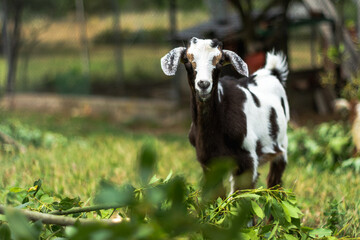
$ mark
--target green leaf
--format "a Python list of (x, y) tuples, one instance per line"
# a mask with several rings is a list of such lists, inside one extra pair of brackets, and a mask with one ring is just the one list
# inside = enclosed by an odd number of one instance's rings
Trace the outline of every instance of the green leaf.
[(284, 210), (285, 214), (293, 218), (299, 218), (299, 214), (300, 210), (296, 207), (295, 207), (289, 203), (285, 201), (284, 200), (281, 204)]
[(79, 207), (80, 205), (80, 198), (78, 197), (74, 198), (70, 198), (66, 197), (67, 198), (63, 198), (58, 204), (58, 202), (54, 202), (53, 205), (56, 210), (67, 210), (74, 207)]
[(165, 178), (164, 183), (168, 182), (171, 178), (173, 174), (173, 172), (171, 169), (167, 177)]
[(275, 220), (280, 221), (281, 224), (285, 224), (286, 223), (285, 218), (287, 221), (286, 216), (286, 214), (285, 214), (283, 209), (281, 205), (276, 199), (272, 199), (271, 210), (271, 214), (273, 215), (274, 219)]
[(294, 205), (298, 204), (297, 203), (295, 195), (292, 194), (288, 196), (287, 201)]
[(315, 229), (313, 229), (313, 228), (305, 226), (302, 226), (301, 229), (301, 231), (305, 232), (309, 232)]
[(284, 234), (285, 239), (288, 240), (297, 240), (299, 239), (289, 234)]
[(6, 222), (4, 221), (7, 221), (6, 216), (1, 214), (0, 215), (0, 222), (2, 221)]
[(29, 202), (29, 197), (27, 196), (23, 199), (22, 204), (24, 204)]
[(251, 204), (253, 212), (261, 219), (262, 219), (266, 216), (265, 215), (263, 211), (255, 201), (251, 201)]
[(54, 198), (49, 196), (48, 194), (43, 194), (45, 195), (42, 195), (40, 199), (41, 201), (42, 202), (46, 204), (50, 204), (54, 202)]
[(104, 182), (103, 181), (100, 185), (101, 189), (98, 192), (94, 200), (95, 203), (100, 204), (111, 204), (109, 205), (115, 204), (121, 206), (125, 206), (131, 204), (134, 200), (134, 190), (135, 190), (132, 186), (128, 185), (125, 185), (119, 188), (118, 188), (111, 184)]
[(12, 189), (11, 187), (9, 191), (13, 193), (17, 193), (26, 191), (27, 190), (19, 187), (12, 187)]
[(149, 185), (151, 185), (155, 183), (160, 181), (160, 179), (155, 175), (157, 174), (153, 175), (149, 182)]
[(16, 240), (35, 240), (39, 239), (40, 234), (39, 230), (31, 226), (26, 218), (20, 213), (22, 212), (12, 209), (6, 209), (5, 212), (11, 231), (13, 234)]
[(11, 240), (11, 234), (9, 226), (6, 224), (2, 224), (0, 227), (0, 239), (3, 240)]
[(224, 217), (216, 221), (216, 224), (220, 225), (224, 222), (225, 218)]
[(248, 198), (257, 200), (261, 197), (259, 195), (251, 193), (245, 193), (241, 194), (237, 195), (239, 196), (235, 196), (238, 198)]
[(218, 194), (224, 191), (224, 189), (223, 181), (227, 177), (228, 173), (232, 171), (234, 168), (234, 161), (233, 161), (229, 158), (220, 158), (213, 161), (212, 162), (209, 167), (207, 171), (204, 172), (204, 178), (203, 189), (202, 193), (205, 199), (213, 199), (221, 194)]
[(35, 196), (40, 189), (42, 185), (42, 181), (43, 180), (39, 179), (38, 180), (34, 182), (33, 186), (37, 188), (36, 189), (33, 195), (35, 198)]
[(144, 184), (148, 183), (150, 179), (153, 174), (156, 167), (156, 162), (157, 158), (155, 148), (153, 143), (149, 142), (149, 143), (144, 144), (139, 155), (138, 160), (140, 176), (142, 183)]
[(269, 232), (270, 232), (271, 228), (272, 230), (273, 225), (271, 224), (270, 224), (263, 226), (261, 229), (261, 230), (260, 234), (263, 235)]
[(250, 228), (246, 229), (244, 229), (242, 230), (240, 235), (242, 240), (255, 240), (259, 239), (259, 238), (255, 230)]
[(79, 230), (75, 227), (73, 226), (69, 226), (65, 228), (65, 236), (69, 238), (73, 237), (78, 231)]
[(277, 220), (276, 223), (273, 229), (272, 230), (270, 235), (268, 239), (270, 239), (275, 236), (277, 230), (279, 225), (279, 223)]
[(330, 236), (332, 233), (333, 232), (329, 229), (320, 228), (312, 230), (309, 232), (309, 236), (314, 238), (325, 237)]

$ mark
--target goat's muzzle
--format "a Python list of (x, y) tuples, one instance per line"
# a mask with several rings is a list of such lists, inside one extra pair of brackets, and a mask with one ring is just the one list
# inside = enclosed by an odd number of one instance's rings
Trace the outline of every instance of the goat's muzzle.
[(201, 101), (204, 101), (208, 99), (211, 93), (211, 83), (209, 81), (203, 80), (201, 80), (197, 82), (197, 86), (196, 88), (198, 97), (199, 97)]

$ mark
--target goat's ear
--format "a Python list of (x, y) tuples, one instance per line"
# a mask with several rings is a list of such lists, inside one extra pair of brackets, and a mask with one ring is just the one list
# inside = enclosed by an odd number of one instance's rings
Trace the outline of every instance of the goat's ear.
[(240, 74), (248, 77), (249, 75), (248, 67), (246, 63), (234, 52), (229, 50), (223, 50), (224, 55), (225, 57), (225, 61), (231, 63), (237, 72)]
[(180, 60), (185, 52), (186, 48), (184, 47), (177, 47), (172, 50), (167, 54), (163, 57), (161, 59), (161, 67), (163, 71), (166, 75), (171, 76), (175, 75), (176, 72), (179, 64)]

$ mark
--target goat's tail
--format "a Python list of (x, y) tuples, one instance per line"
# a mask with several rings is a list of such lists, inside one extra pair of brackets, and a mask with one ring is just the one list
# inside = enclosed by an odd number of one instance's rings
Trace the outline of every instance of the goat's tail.
[(267, 53), (266, 59), (266, 63), (264, 68), (270, 71), (271, 71), (272, 76), (273, 75), (279, 79), (283, 86), (285, 86), (289, 71), (286, 56), (281, 52), (275, 53), (274, 49), (273, 51)]

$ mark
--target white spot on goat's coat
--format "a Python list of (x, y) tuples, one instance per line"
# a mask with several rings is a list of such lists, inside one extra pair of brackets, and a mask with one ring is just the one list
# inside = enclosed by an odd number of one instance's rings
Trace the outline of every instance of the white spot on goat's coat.
[(229, 178), (230, 187), (230, 191), (229, 195), (232, 195), (235, 191), (235, 180), (233, 174), (231, 174)]
[(221, 102), (222, 96), (224, 95), (224, 91), (221, 83), (220, 81), (218, 84), (218, 98), (220, 104)]
[[(199, 92), (206, 94), (210, 94), (213, 86), (213, 81), (212, 76), (213, 70), (216, 66), (213, 63), (213, 59), (217, 57), (221, 57), (221, 53), (220, 49), (216, 47), (212, 47), (212, 40), (195, 39), (197, 41), (190, 41), (190, 46), (188, 47), (187, 54), (193, 56), (192, 60), (195, 64), (196, 68), (193, 70), (196, 72), (195, 85), (195, 89)], [(206, 89), (201, 89), (198, 85), (199, 81), (206, 81), (210, 83), (209, 87)]]

